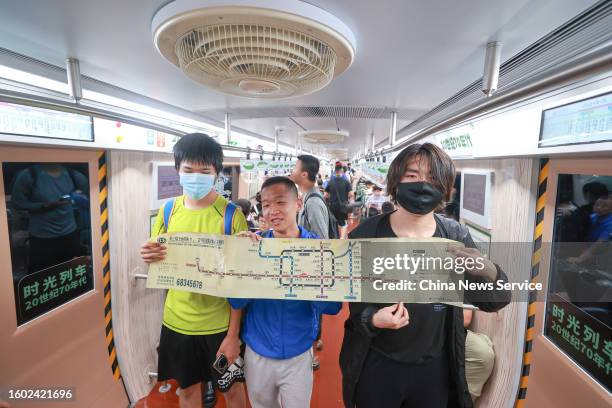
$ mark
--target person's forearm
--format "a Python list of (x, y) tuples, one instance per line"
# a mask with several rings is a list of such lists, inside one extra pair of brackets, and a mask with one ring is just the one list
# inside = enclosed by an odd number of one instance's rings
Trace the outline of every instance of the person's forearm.
[(241, 320), (242, 310), (236, 309), (231, 309), (229, 325), (227, 336), (233, 337), (237, 337), (239, 336), (240, 326)]

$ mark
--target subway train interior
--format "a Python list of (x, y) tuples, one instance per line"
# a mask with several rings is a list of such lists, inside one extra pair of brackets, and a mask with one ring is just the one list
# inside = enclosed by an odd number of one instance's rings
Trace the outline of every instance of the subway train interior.
[(612, 408), (612, 1), (606, 0), (171, 0), (1, 0), (0, 5), (0, 408), (15, 407), (399, 408)]

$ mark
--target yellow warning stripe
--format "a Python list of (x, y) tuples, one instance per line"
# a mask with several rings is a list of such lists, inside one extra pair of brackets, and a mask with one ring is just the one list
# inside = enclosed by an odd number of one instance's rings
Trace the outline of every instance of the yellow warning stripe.
[(101, 213), (100, 220), (100, 224), (103, 225), (108, 219), (108, 209), (106, 209)]
[(103, 164), (100, 168), (99, 166), (98, 175), (98, 182), (101, 183), (102, 181), (106, 176), (107, 167), (106, 164)]
[(110, 348), (109, 353), (109, 359), (115, 380), (119, 380), (121, 376), (116, 351), (113, 340), (110, 280), (111, 275), (109, 266), (110, 260), (110, 256), (108, 244), (109, 242), (109, 232), (108, 225), (105, 229), (104, 224), (108, 222), (109, 216), (108, 209), (106, 203), (108, 197), (107, 176), (107, 167), (105, 153), (103, 151), (99, 157), (98, 179), (99, 185), (99, 200), (100, 206), (103, 210), (100, 214), (101, 241), (103, 250), (102, 259), (103, 270), (106, 271), (103, 276), (103, 285), (105, 294), (104, 299), (104, 306), (107, 311), (105, 314), (105, 327), (109, 331), (106, 335), (106, 342), (107, 348)]
[(102, 204), (105, 200), (106, 202), (107, 196), (107, 187), (105, 187), (100, 191), (99, 196), (99, 203)]
[(550, 162), (547, 162), (540, 170), (538, 181), (538, 184), (541, 184), (547, 180), (548, 176), (549, 166)]
[(112, 310), (110, 310), (105, 316), (105, 326), (106, 326), (111, 322)]
[(106, 338), (106, 344), (108, 347), (113, 339), (113, 333), (112, 328), (109, 332), (109, 333)]
[(536, 214), (542, 210), (544, 208), (545, 204), (545, 195), (543, 195), (537, 199), (536, 206)]
[[(517, 396), (514, 406), (516, 408), (522, 408), (524, 407), (527, 390), (529, 382), (529, 376), (533, 344), (533, 340), (535, 333), (535, 320), (536, 306), (535, 302), (529, 304), (527, 311), (527, 321), (525, 333), (523, 359), (523, 363)], [(544, 210), (546, 201), (546, 187), (550, 162), (546, 159), (542, 159), (540, 170), (538, 177), (538, 196), (536, 202), (536, 215)], [(532, 255), (532, 268), (539, 268), (541, 260), (541, 248), (535, 248), (536, 242), (542, 238), (545, 212), (541, 212), (541, 217), (534, 230), (534, 251)], [(537, 280), (537, 276), (531, 276), (531, 282)]]
[(102, 246), (103, 246), (108, 242), (109, 238), (109, 232), (107, 229), (102, 236)]
[(539, 239), (542, 235), (544, 224), (545, 223), (541, 222), (536, 226), (535, 231), (536, 239)]

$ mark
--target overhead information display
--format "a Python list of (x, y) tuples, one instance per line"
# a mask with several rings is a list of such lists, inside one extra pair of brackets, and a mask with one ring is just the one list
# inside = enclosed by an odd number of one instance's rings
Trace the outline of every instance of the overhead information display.
[(396, 239), (324, 240), (308, 239), (264, 239), (256, 243), (249, 238), (230, 236), (181, 233), (159, 235), (156, 240), (167, 247), (166, 260), (150, 264), (147, 287), (182, 290), (224, 297), (372, 302), (382, 303), (403, 301), (413, 303), (419, 302), (446, 303), (458, 305), (463, 304), (463, 291), (459, 282), (463, 275), (456, 273), (460, 268), (447, 250), (452, 247), (463, 247), (462, 243), (438, 238), (430, 238), (426, 240)]
[(63, 139), (92, 142), (94, 140), (93, 133), (92, 118), (88, 116), (78, 114), (56, 111), (36, 107), (0, 102), (0, 133), (16, 135), (58, 139)]
[(612, 93), (606, 94), (561, 106), (543, 111), (541, 125), (539, 146), (543, 147), (612, 141)]

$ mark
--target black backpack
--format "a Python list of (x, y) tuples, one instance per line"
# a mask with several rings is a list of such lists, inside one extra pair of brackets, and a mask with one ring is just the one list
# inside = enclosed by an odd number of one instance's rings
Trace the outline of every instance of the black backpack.
[(308, 196), (304, 203), (304, 217), (307, 217), (306, 204), (311, 197), (316, 196), (320, 198), (323, 202), (326, 208), (328, 216), (328, 235), (329, 239), (339, 239), (338, 231), (338, 227), (337, 229), (338, 223), (336, 217), (333, 215), (323, 197), (320, 194), (314, 193)]

